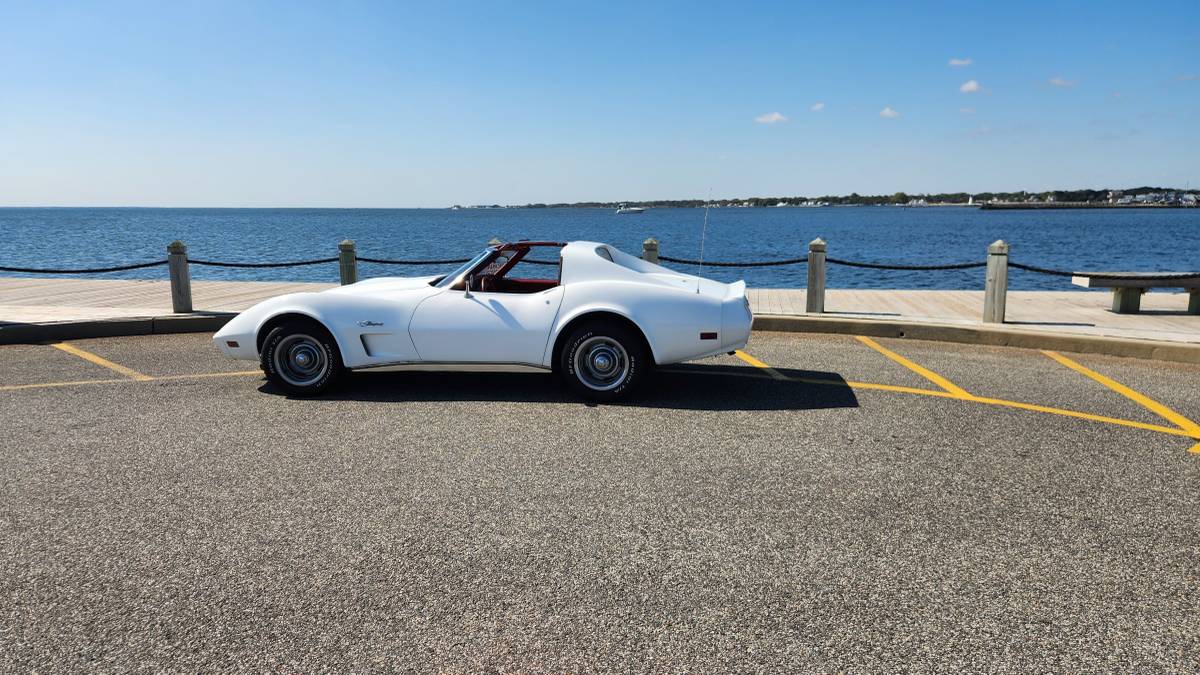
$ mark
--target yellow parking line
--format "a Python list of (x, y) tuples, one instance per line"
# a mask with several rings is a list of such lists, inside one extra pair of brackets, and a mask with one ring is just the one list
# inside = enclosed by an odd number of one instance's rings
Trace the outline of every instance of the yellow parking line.
[[(1151, 431), (1171, 435), (1200, 439), (1200, 435), (1189, 430), (1158, 425), (1071, 410), (1007, 400), (959, 394), (952, 391), (940, 391), (885, 384), (812, 378), (790, 378), (780, 373), (782, 377), (795, 382), (827, 386), (848, 387), (854, 389), (877, 390), (965, 401), (969, 402), (1051, 414)], [(747, 354), (744, 361), (759, 368), (770, 368), (767, 364)], [(1191, 452), (1200, 454), (1200, 445), (1191, 448)]]
[(53, 344), (52, 346), (62, 351), (72, 354), (97, 365), (104, 367), (119, 373), (137, 381), (147, 381), (155, 379), (151, 377), (119, 364), (110, 361), (92, 353), (65, 342)]
[(915, 363), (892, 351), (885, 348), (870, 338), (863, 336), (856, 336), (859, 341), (864, 344), (894, 361), (918, 374), (937, 385), (947, 392), (959, 398), (972, 398), (971, 394), (942, 376)]
[(0, 386), (0, 391), (11, 391), (28, 389), (53, 388), (82, 385), (101, 384), (112, 384), (127, 383), (133, 381), (128, 379), (105, 379), (103, 380), (63, 381), (57, 382), (10, 385)]
[[(0, 386), (0, 391), (8, 391), (45, 388), (55, 388), (82, 385), (117, 384), (133, 382), (133, 379), (104, 379), (98, 380), (64, 381)], [(145, 379), (136, 381), (171, 381), (223, 377), (258, 375), (262, 374), (262, 370), (253, 370), (249, 371), (241, 371), (164, 376), (155, 378), (146, 377)]]
[(788, 380), (789, 378), (768, 365), (742, 350), (735, 350), (735, 356), (744, 362), (754, 367), (762, 369), (771, 377), (778, 380)]
[(1070, 410), (1006, 400), (981, 397), (970, 397), (967, 401), (985, 404), (1046, 413), (1141, 429), (1172, 435), (1191, 438), (1200, 438), (1189, 431), (1172, 427), (1151, 424)]
[(262, 370), (249, 370), (245, 371), (235, 371), (193, 374), (162, 376), (155, 378), (157, 380), (184, 380), (206, 378), (241, 376), (260, 375), (264, 374)]
[(1174, 424), (1196, 438), (1200, 438), (1200, 425), (1162, 404), (1126, 386), (1088, 368), (1054, 351), (1043, 351), (1044, 354), (1062, 365), (1083, 375), (1132, 400)]

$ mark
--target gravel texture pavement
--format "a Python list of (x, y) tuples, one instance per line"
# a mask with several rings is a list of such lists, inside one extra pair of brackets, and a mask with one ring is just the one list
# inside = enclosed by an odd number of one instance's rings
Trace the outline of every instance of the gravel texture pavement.
[[(288, 400), (255, 375), (228, 374), (255, 366), (222, 360), (202, 334), (75, 341), (81, 349), (160, 380), (0, 390), (0, 671), (448, 670), (1200, 670), (1200, 455), (1187, 452), (1198, 440), (1142, 429), (962, 400), (806, 382), (812, 379), (937, 387), (851, 337), (756, 333), (747, 349), (787, 381), (728, 356), (665, 369), (628, 405), (588, 405), (574, 400), (549, 375), (520, 373), (361, 373), (321, 400)], [(878, 341), (975, 394), (1172, 426), (1138, 404), (1033, 351), (882, 340)], [(1200, 366), (1068, 355), (1193, 419), (1200, 419)], [(119, 379), (122, 375), (48, 346), (0, 347), (0, 385)]]

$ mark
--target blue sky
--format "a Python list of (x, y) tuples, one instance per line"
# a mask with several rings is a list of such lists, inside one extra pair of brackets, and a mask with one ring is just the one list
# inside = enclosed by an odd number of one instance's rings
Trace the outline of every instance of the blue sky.
[(439, 206), (465, 204), (742, 196), (1002, 190), (1200, 184), (1200, 7), (1193, 3), (828, 3), (513, 3), (221, 2), (0, 3), (0, 205), (284, 206)]

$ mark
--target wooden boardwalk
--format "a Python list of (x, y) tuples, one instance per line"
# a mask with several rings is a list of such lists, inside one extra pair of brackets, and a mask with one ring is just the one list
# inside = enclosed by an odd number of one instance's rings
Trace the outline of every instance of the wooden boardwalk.
[[(1010, 291), (1007, 302), (1007, 327), (1087, 334), (1200, 343), (1200, 316), (1186, 315), (1187, 295), (1182, 293), (1147, 293), (1143, 298), (1143, 313), (1132, 315), (1111, 313), (1111, 295), (1106, 291)], [(153, 280), (98, 280), (0, 277), (0, 323), (38, 323), (171, 315), (169, 282)], [(909, 320), (955, 325), (980, 324), (984, 291), (880, 290), (829, 289), (826, 295), (826, 314), (840, 317)], [(192, 281), (193, 303), (197, 311), (238, 312), (264, 299), (285, 293), (323, 290), (335, 284), (225, 281)], [(748, 293), (753, 311), (758, 314), (804, 315), (805, 291), (801, 289), (750, 289)]]

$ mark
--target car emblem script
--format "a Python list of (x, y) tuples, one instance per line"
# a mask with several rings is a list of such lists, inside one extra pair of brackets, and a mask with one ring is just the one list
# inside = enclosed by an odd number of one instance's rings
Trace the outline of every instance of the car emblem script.
[(366, 320), (361, 321), (357, 321), (357, 325), (361, 327), (379, 327), (383, 326), (383, 323)]

